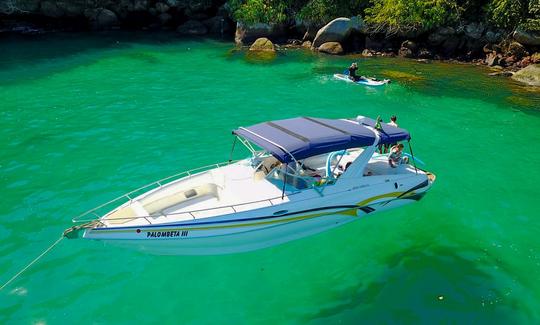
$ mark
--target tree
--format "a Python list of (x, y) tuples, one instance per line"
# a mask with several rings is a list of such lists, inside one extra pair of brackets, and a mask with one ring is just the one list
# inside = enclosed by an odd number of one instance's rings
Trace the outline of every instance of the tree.
[(406, 34), (412, 32), (422, 32), (430, 30), (445, 24), (453, 23), (458, 20), (462, 9), (458, 6), (454, 0), (372, 0), (372, 7), (365, 9), (365, 21), (370, 24), (375, 32), (384, 32), (387, 34)]

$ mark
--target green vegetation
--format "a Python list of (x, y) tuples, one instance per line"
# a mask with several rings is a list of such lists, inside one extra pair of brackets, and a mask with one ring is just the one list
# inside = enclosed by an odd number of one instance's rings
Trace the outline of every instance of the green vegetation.
[(370, 27), (377, 32), (384, 32), (388, 34), (429, 31), (441, 26), (464, 24), (473, 21), (482, 21), (487, 24), (510, 30), (519, 27), (527, 30), (540, 31), (540, 0), (228, 0), (234, 19), (248, 23), (278, 23), (291, 22), (298, 18), (306, 23), (323, 24), (336, 17), (362, 15)]
[(365, 10), (365, 21), (377, 31), (384, 31), (389, 34), (398, 33), (403, 33), (419, 31), (427, 31), (443, 25), (453, 24), (458, 20), (461, 9), (455, 1), (437, 0), (372, 0), (373, 6)]
[(244, 1), (240, 0), (229, 0), (228, 4), (229, 4), (235, 20), (247, 23), (281, 23), (287, 20), (286, 10), (288, 2), (283, 0), (248, 0)]
[(301, 8), (299, 12), (299, 18), (305, 21), (319, 24), (323, 24), (337, 17), (350, 17), (359, 14), (363, 9), (369, 5), (368, 0), (308, 0)]

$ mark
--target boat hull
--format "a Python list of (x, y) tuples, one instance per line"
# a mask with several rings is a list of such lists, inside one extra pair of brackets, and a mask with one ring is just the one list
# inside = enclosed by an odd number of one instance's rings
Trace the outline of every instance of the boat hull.
[(260, 222), (254, 222), (240, 223), (234, 222), (213, 226), (200, 227), (195, 225), (189, 226), (162, 227), (156, 228), (144, 227), (125, 230), (114, 235), (114, 229), (100, 231), (86, 230), (84, 238), (99, 239), (114, 245), (134, 248), (144, 252), (159, 255), (208, 255), (227, 254), (251, 251), (274, 246), (322, 232), (354, 221), (371, 214), (405, 205), (414, 202), (418, 198), (407, 198), (382, 202), (369, 206), (335, 209), (296, 214), (279, 217), (260, 217)]

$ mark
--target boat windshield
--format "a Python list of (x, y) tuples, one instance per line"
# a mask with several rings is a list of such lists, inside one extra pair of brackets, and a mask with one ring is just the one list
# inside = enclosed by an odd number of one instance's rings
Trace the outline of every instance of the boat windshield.
[(359, 155), (363, 150), (359, 148), (357, 149), (338, 151), (311, 157), (292, 163), (284, 164), (272, 156), (258, 157), (256, 165), (256, 173), (261, 173), (269, 181), (280, 187), (299, 190), (334, 184), (337, 179)]
[(276, 185), (276, 186), (281, 187), (285, 186), (285, 190), (301, 190), (315, 187), (324, 184), (323, 179), (319, 177), (313, 177), (305, 174), (297, 173), (290, 167), (285, 168), (275, 167), (265, 178)]

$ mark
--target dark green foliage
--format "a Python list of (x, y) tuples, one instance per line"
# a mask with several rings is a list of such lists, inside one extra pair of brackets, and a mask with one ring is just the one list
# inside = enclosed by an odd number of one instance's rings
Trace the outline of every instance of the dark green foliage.
[(288, 17), (286, 13), (287, 6), (287, 2), (282, 0), (248, 0), (244, 1), (240, 0), (229, 0), (228, 4), (235, 20), (247, 23), (255, 23), (259, 22), (264, 23), (280, 23), (286, 21)]
[(511, 30), (517, 27), (530, 31), (540, 31), (540, 0), (492, 0), (488, 7), (489, 15), (491, 22), (500, 27)]
[(383, 31), (388, 34), (413, 32), (420, 31), (426, 31), (444, 25), (451, 24), (458, 20), (461, 9), (455, 1), (449, 0), (372, 0), (372, 7), (365, 9), (365, 21), (377, 31)]
[(369, 4), (368, 0), (309, 0), (301, 9), (299, 13), (300, 18), (305, 21), (317, 23), (325, 23), (337, 17), (349, 17), (360, 14), (363, 10)]
[(492, 0), (488, 7), (488, 10), (491, 22), (495, 24), (496, 26), (507, 29), (512, 29), (516, 27), (522, 20), (525, 15), (527, 6), (526, 8), (525, 0)]
[(521, 27), (526, 30), (540, 32), (540, 0), (530, 0), (529, 3), (528, 7), (527, 18), (521, 23)]
[(367, 24), (376, 32), (384, 32), (388, 34), (430, 31), (440, 26), (461, 24), (474, 21), (482, 22), (509, 30), (519, 27), (534, 31), (540, 31), (540, 0), (227, 0), (235, 19), (248, 23), (262, 22), (267, 23), (280, 23), (299, 19), (309, 23), (322, 24), (338, 17), (349, 17), (360, 14), (364, 16)]

